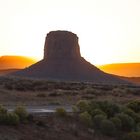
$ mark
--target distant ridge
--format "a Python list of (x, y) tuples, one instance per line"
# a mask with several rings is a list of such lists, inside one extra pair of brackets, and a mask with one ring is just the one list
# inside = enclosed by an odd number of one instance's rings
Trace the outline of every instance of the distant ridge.
[(140, 63), (118, 63), (114, 64), (109, 64), (98, 66), (98, 68), (99, 68), (105, 72), (112, 74), (119, 75), (119, 76), (132, 77), (140, 77)]
[(9, 74), (15, 72), (19, 71), (20, 70), (22, 69), (2, 69), (4, 70), (0, 70), (0, 76)]
[(116, 76), (108, 74), (103, 72), (99, 69), (85, 60), (82, 56), (81, 58), (79, 43), (78, 45), (78, 39), (77, 35), (71, 32), (67, 31), (53, 31), (49, 33), (48, 33), (45, 41), (44, 50), (44, 56), (43, 60), (40, 61), (26, 69), (16, 72), (11, 75), (16, 76), (28, 77), (45, 79), (49, 80), (70, 81), (87, 82), (91, 82), (101, 84), (128, 84), (130, 83)]
[(22, 69), (28, 67), (36, 62), (36, 61), (28, 57), (20, 56), (1, 56), (0, 59), (0, 70), (11, 69)]

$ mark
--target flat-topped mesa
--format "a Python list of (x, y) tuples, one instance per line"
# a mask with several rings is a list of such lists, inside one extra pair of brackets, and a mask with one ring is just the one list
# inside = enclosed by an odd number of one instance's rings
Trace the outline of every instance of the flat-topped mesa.
[(67, 31), (63, 31), (57, 30), (59, 31), (53, 31), (47, 34), (44, 47), (44, 59), (34, 64), (27, 68), (11, 74), (11, 75), (18, 76), (44, 79), (51, 80), (65, 81), (84, 82), (92, 82), (98, 84), (127, 84), (129, 83), (117, 77), (103, 72), (96, 67), (85, 60), (80, 54), (80, 48), (78, 43), (78, 39), (77, 35), (71, 32)]
[(49, 59), (53, 60), (54, 59), (70, 59), (74, 58), (72, 59), (79, 58), (81, 56), (80, 53), (80, 48), (78, 43), (78, 39), (77, 35), (71, 32), (67, 31), (61, 31), (57, 30), (59, 31), (52, 31), (47, 34), (44, 47), (44, 60), (45, 58), (48, 62)]

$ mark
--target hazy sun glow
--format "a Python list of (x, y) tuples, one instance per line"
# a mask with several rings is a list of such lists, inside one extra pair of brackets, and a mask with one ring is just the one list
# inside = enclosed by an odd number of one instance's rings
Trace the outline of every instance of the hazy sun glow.
[(52, 30), (68, 30), (73, 32), (77, 34), (79, 38), (79, 42), (82, 56), (92, 63), (97, 64), (128, 62), (140, 62), (140, 0), (0, 0), (0, 55), (16, 55), (29, 56), (38, 59), (42, 59), (43, 55), (43, 49), (44, 45), (45, 37), (48, 32)]

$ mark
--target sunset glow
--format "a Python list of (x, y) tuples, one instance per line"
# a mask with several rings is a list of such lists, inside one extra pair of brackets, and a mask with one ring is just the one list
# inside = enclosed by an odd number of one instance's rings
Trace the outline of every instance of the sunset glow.
[(140, 1), (138, 0), (72, 0), (9, 0), (0, 0), (0, 56), (5, 55), (19, 55), (32, 57), (39, 60), (43, 58), (43, 49), (44, 45), (45, 37), (48, 32), (52, 30), (68, 30), (73, 32), (77, 34), (79, 38), (79, 42), (82, 56), (87, 60), (94, 64), (98, 64), (130, 62), (140, 62)]

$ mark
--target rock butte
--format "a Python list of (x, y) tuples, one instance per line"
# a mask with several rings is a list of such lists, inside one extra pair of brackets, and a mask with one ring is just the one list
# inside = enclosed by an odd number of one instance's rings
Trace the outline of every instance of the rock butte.
[(52, 31), (47, 34), (44, 47), (44, 58), (40, 61), (33, 65), (27, 68), (12, 74), (12, 75), (16, 76), (29, 77), (43, 79), (52, 80), (65, 81), (86, 82), (91, 82), (101, 84), (99, 83), (108, 84), (127, 84), (127, 82), (117, 77), (103, 72), (93, 65), (88, 62), (82, 57), (81, 57), (79, 44), (78, 43), (78, 39), (77, 35), (71, 32), (67, 31), (61, 31), (57, 30), (59, 31)]

